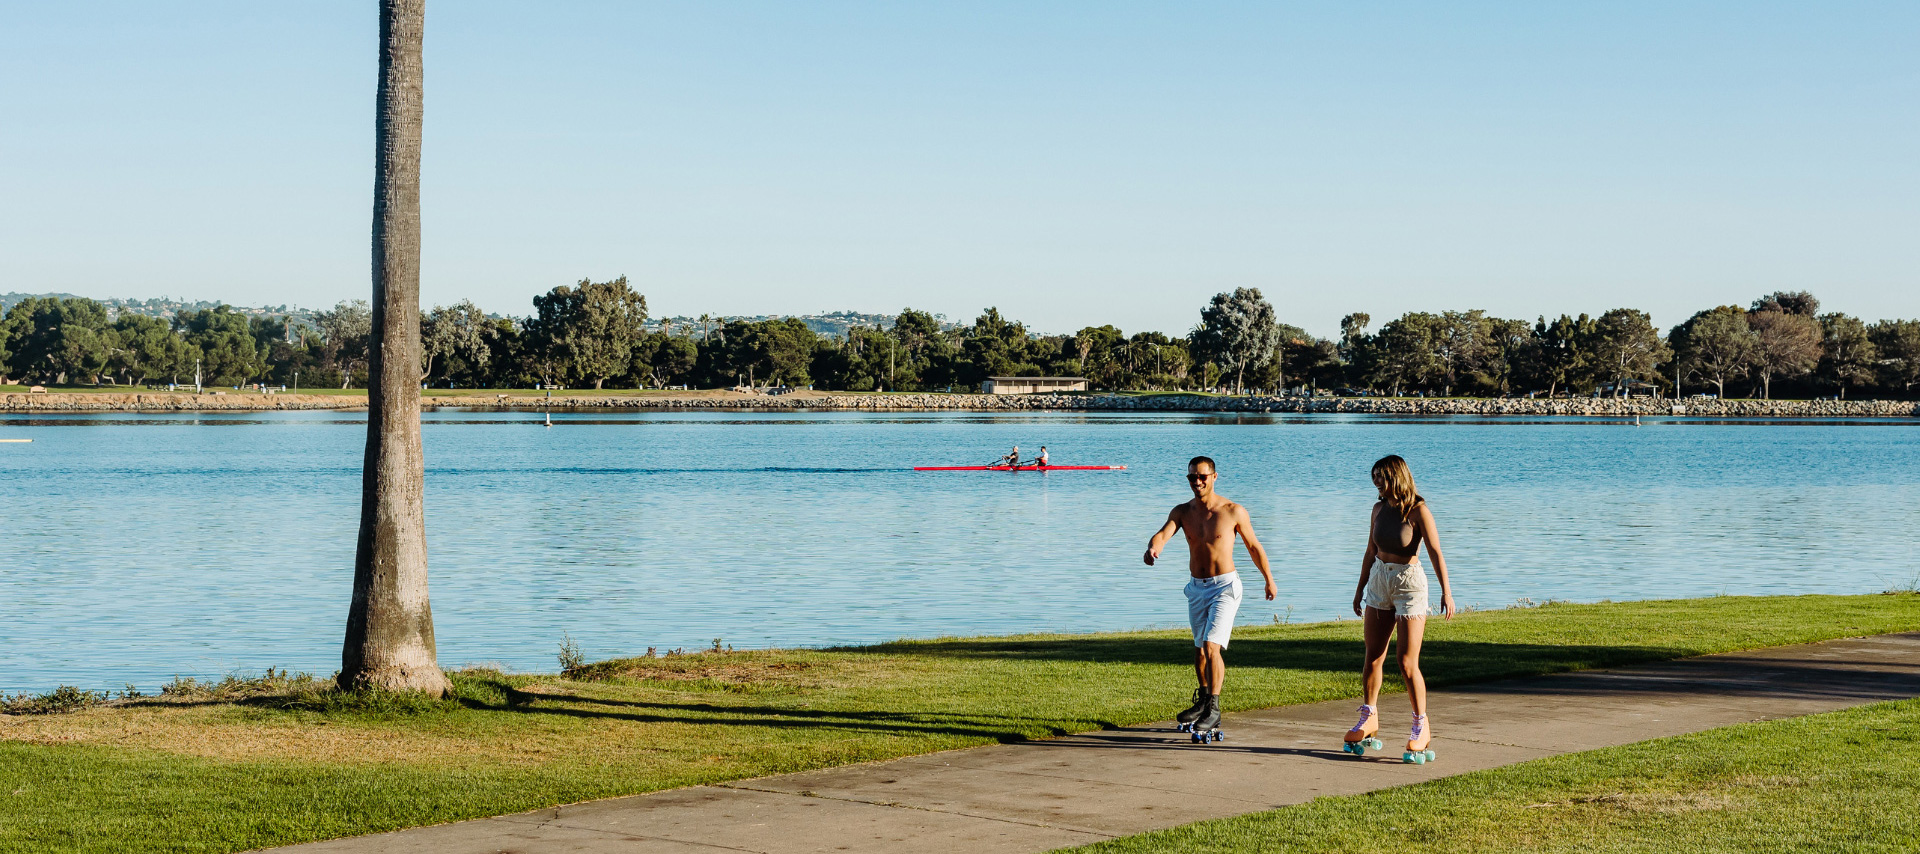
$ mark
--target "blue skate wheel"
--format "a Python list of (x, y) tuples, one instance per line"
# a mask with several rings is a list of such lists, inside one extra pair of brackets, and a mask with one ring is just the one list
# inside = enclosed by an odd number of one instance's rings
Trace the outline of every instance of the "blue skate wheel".
[(1212, 740), (1215, 742), (1220, 742), (1224, 740), (1224, 733), (1216, 731), (1212, 733)]

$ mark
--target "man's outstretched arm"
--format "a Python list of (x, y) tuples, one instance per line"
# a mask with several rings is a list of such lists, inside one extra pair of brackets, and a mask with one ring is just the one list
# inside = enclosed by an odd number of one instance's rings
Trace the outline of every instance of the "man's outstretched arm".
[(1144, 557), (1144, 563), (1149, 566), (1154, 565), (1155, 561), (1167, 543), (1180, 528), (1180, 507), (1175, 507), (1169, 514), (1167, 520), (1151, 539)]
[(1277, 599), (1277, 586), (1271, 573), (1266, 552), (1254, 533), (1249, 515), (1244, 508), (1236, 506), (1236, 529), (1246, 546), (1253, 563), (1265, 578), (1265, 599), (1272, 600)]

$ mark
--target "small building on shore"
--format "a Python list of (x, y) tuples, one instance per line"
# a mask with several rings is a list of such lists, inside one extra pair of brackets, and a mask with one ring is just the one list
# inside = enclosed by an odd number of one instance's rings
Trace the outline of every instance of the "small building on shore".
[(1071, 392), (1084, 392), (1089, 390), (1089, 380), (1079, 377), (989, 377), (983, 384), (983, 391), (988, 394), (1025, 394)]

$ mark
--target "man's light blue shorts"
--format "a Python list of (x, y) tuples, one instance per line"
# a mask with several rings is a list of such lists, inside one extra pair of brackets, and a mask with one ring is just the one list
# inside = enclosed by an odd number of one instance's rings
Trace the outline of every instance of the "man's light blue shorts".
[(1242, 586), (1237, 571), (1209, 578), (1192, 577), (1184, 589), (1189, 602), (1190, 620), (1195, 646), (1200, 647), (1209, 642), (1217, 644), (1223, 648), (1227, 647), (1242, 596)]

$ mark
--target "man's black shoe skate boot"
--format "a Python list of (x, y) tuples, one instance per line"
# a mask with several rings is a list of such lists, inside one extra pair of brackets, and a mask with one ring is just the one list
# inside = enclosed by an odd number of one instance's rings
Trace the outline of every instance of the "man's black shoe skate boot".
[(1195, 721), (1190, 730), (1194, 743), (1216, 742), (1224, 739), (1219, 729), (1222, 716), (1217, 695), (1209, 695), (1206, 706), (1201, 716)]
[(1189, 728), (1193, 722), (1199, 719), (1206, 709), (1208, 696), (1203, 688), (1196, 688), (1194, 692), (1194, 698), (1191, 706), (1177, 714), (1175, 719), (1178, 729), (1185, 730)]

